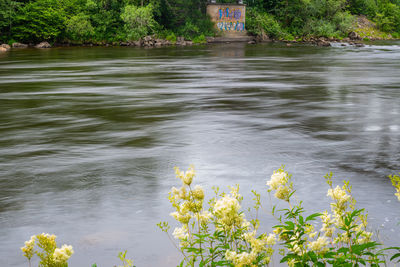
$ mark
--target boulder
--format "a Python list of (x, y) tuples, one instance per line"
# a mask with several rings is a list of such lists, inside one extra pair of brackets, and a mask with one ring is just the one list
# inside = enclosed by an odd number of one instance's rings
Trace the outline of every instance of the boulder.
[(349, 33), (348, 36), (350, 39), (351, 40), (357, 40), (361, 39), (360, 36), (355, 32), (353, 31)]
[(4, 51), (9, 51), (11, 47), (9, 46), (11, 45), (6, 44), (2, 44), (0, 47), (4, 48), (6, 50)]
[(8, 50), (6, 48), (2, 47), (0, 47), (0, 52), (7, 52)]
[(38, 44), (34, 47), (37, 48), (51, 48), (51, 45), (47, 42), (42, 42)]
[(19, 43), (20, 42), (16, 42), (12, 44), (12, 47), (15, 48), (26, 48), (29, 46), (27, 44)]

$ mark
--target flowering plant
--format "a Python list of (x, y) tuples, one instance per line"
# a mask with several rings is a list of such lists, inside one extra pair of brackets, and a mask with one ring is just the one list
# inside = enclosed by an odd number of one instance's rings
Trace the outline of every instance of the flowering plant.
[[(257, 217), (261, 204), (261, 196), (253, 190), (255, 204), (254, 209), (256, 213), (255, 219), (248, 221), (243, 213), (241, 205), (243, 198), (239, 193), (239, 186), (231, 187), (230, 193), (219, 193), (219, 188), (214, 188), (215, 196), (208, 202), (209, 206), (206, 210), (204, 204), (205, 193), (202, 187), (192, 185), (195, 172), (192, 166), (186, 173), (175, 168), (176, 175), (182, 182), (181, 188), (172, 188), (169, 199), (175, 211), (170, 214), (179, 222), (180, 226), (175, 228), (172, 234), (177, 241), (176, 246), (183, 256), (180, 266), (268, 266), (274, 253), (273, 247), (277, 239), (283, 247), (278, 251), (282, 256), (280, 263), (286, 263), (290, 266), (357, 266), (362, 265), (379, 266), (386, 261), (384, 251), (391, 249), (400, 250), (396, 247), (384, 248), (378, 243), (372, 239), (373, 234), (368, 230), (367, 213), (362, 209), (356, 209), (356, 202), (351, 193), (353, 188), (345, 180), (343, 186), (333, 186), (332, 173), (325, 175), (326, 182), (329, 186), (327, 196), (331, 198), (330, 210), (311, 214), (307, 216), (301, 202), (293, 201), (295, 192), (291, 175), (282, 167), (272, 173), (271, 179), (267, 181), (268, 193), (274, 192), (274, 197), (285, 202), (289, 207), (277, 211), (275, 205), (272, 209), (272, 213), (279, 223), (273, 227), (273, 233), (258, 233), (260, 223)], [(400, 176), (390, 176), (397, 189), (396, 197), (400, 194)], [(167, 222), (162, 222), (157, 225), (168, 234), (170, 227)], [(322, 227), (317, 229), (317, 220), (321, 221)], [(400, 257), (400, 253), (396, 253), (390, 260)]]
[[(332, 199), (331, 208), (331, 212), (325, 211), (321, 213), (315, 213), (305, 217), (303, 208), (301, 202), (294, 205), (292, 197), (295, 192), (290, 181), (290, 176), (283, 167), (275, 171), (268, 183), (269, 191), (276, 191), (275, 196), (280, 199), (285, 200), (290, 207), (279, 211), (284, 213), (278, 219), (281, 224), (274, 226), (274, 232), (278, 234), (278, 238), (282, 243), (286, 250), (282, 250), (283, 257), (280, 262), (286, 262), (290, 266), (325, 266), (328, 264), (335, 266), (356, 266), (361, 265), (379, 266), (380, 263), (384, 263), (384, 255), (377, 242), (371, 240), (372, 232), (367, 231), (367, 215), (364, 210), (355, 208), (356, 201), (351, 194), (351, 186), (345, 181), (342, 187), (337, 186), (333, 189), (332, 182), (332, 173), (325, 176), (327, 183), (330, 188), (326, 194)], [(321, 219), (322, 225), (321, 229), (317, 230), (315, 228), (317, 218)], [(280, 188), (287, 188), (283, 194), (279, 193)], [(272, 214), (276, 215), (275, 206)]]
[[(67, 261), (71, 257), (74, 252), (72, 246), (68, 245), (64, 245), (60, 248), (58, 248), (55, 240), (57, 236), (43, 233), (35, 236), (31, 236), (30, 240), (25, 242), (25, 246), (20, 248), (28, 260), (30, 267), (31, 265), (31, 258), (36, 254), (40, 258), (39, 267), (67, 267), (68, 265)], [(35, 249), (35, 244), (41, 249), (42, 250)]]
[[(192, 266), (196, 265), (201, 266), (253, 266), (268, 265), (273, 252), (272, 246), (275, 244), (275, 234), (257, 234), (259, 223), (257, 218), (249, 222), (241, 210), (242, 197), (239, 193), (239, 186), (231, 187), (230, 193), (219, 193), (219, 188), (214, 188), (215, 193), (215, 197), (210, 200), (208, 209), (204, 209), (204, 189), (200, 186), (192, 187), (192, 182), (195, 175), (194, 167), (190, 167), (187, 172), (180, 171), (179, 168), (175, 168), (176, 176), (183, 182), (180, 188), (172, 188), (168, 198), (176, 211), (170, 214), (174, 218), (180, 223), (180, 227), (176, 227), (172, 234), (178, 241), (177, 247), (181, 252), (184, 258), (180, 265)], [(166, 234), (170, 228), (167, 222), (157, 224)], [(260, 207), (256, 202), (256, 211)]]

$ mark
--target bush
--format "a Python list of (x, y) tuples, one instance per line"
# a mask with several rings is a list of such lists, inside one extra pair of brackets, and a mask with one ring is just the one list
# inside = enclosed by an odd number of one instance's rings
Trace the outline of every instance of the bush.
[(259, 36), (266, 36), (274, 38), (279, 38), (283, 37), (284, 33), (279, 23), (275, 19), (273, 15), (253, 9), (249, 9), (246, 16), (246, 28), (249, 33)]
[(193, 43), (203, 44), (208, 42), (207, 41), (206, 38), (204, 34), (200, 34), (202, 35), (196, 36), (196, 37), (192, 39)]
[(157, 22), (153, 19), (153, 6), (150, 4), (144, 7), (137, 7), (133, 5), (126, 5), (123, 10), (121, 17), (125, 24), (124, 27), (126, 32), (129, 39), (136, 40), (140, 38), (153, 33), (158, 26)]
[(82, 13), (79, 14), (74, 16), (67, 20), (66, 25), (66, 30), (67, 36), (70, 40), (79, 41), (89, 40), (91, 39), (93, 34), (94, 34), (94, 29), (92, 26), (88, 16)]

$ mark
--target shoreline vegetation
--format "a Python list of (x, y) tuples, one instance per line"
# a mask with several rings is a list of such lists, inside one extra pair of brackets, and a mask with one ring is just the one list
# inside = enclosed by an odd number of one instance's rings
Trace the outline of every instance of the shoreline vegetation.
[[(206, 13), (207, 0), (40, 0), (0, 0), (0, 51), (7, 51), (13, 48), (33, 47), (44, 48), (66, 46), (126, 46), (157, 47), (173, 45), (182, 46), (207, 43), (221, 36)], [(376, 40), (390, 40), (400, 38), (400, 0), (275, 0), (271, 1), (255, 0), (246, 0), (246, 32), (255, 39), (248, 43), (271, 42), (279, 41), (289, 43), (308, 43), (327, 47), (333, 42), (342, 42), (362, 46), (363, 41)], [(220, 0), (216, 3), (235, 3), (235, 0)]]
[[(263, 190), (269, 192), (270, 212), (263, 203), (264, 199), (258, 191), (252, 190), (254, 207), (243, 207), (244, 198), (239, 192), (239, 185), (229, 187), (230, 193), (224, 192), (217, 187), (213, 187), (214, 197), (207, 199), (204, 188), (194, 183), (196, 174), (194, 167), (190, 166), (186, 173), (175, 166), (175, 173), (180, 182), (180, 188), (172, 187), (168, 195), (168, 199), (174, 211), (169, 214), (175, 219), (173, 231), (171, 225), (165, 221), (157, 224), (161, 231), (167, 234), (172, 243), (181, 254), (181, 261), (177, 266), (229, 266), (233, 267), (256, 266), (269, 266), (278, 260), (290, 267), (303, 266), (381, 266), (400, 262), (400, 247), (386, 247), (379, 241), (379, 237), (368, 224), (368, 211), (358, 208), (349, 181), (344, 181), (342, 186), (334, 185), (333, 173), (324, 175), (328, 188), (326, 196), (331, 200), (329, 209), (311, 214), (306, 211), (301, 200), (296, 197), (296, 188), (291, 174), (286, 171), (284, 165), (274, 171)], [(30, 267), (32, 258), (37, 255), (40, 260), (39, 267), (68, 267), (68, 261), (74, 252), (72, 245), (64, 245), (58, 249), (55, 235), (43, 234), (32, 236), (21, 249)], [(276, 223), (267, 233), (261, 226), (264, 222), (258, 219), (261, 212), (271, 213)], [(395, 195), (400, 202), (400, 173), (388, 176), (396, 190)], [(117, 267), (134, 267), (133, 260), (126, 258), (127, 250), (117, 255), (122, 264)], [(95, 262), (91, 267), (98, 267)]]

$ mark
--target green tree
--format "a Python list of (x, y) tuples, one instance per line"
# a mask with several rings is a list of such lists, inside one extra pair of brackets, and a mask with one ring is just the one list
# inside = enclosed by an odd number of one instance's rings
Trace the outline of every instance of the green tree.
[(20, 3), (16, 1), (8, 0), (0, 0), (0, 41), (2, 42), (6, 42), (11, 36), (12, 29), (14, 25), (15, 21), (15, 17), (17, 10), (20, 5)]
[(89, 19), (89, 16), (82, 13), (78, 13), (80, 14), (73, 16), (69, 19), (66, 22), (66, 27), (67, 37), (71, 40), (77, 41), (81, 41), (90, 40), (92, 37), (94, 33), (94, 29)]
[(134, 5), (126, 5), (123, 10), (121, 17), (125, 24), (124, 27), (126, 31), (128, 38), (131, 39), (136, 40), (148, 34), (152, 34), (158, 25), (153, 16), (153, 6), (150, 4), (144, 7), (138, 7)]
[(12, 30), (13, 35), (17, 40), (27, 42), (54, 41), (64, 32), (66, 15), (60, 2), (56, 0), (38, 0), (27, 3), (25, 6), (21, 7), (16, 17), (16, 26)]

